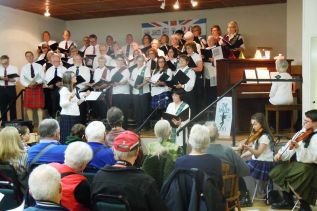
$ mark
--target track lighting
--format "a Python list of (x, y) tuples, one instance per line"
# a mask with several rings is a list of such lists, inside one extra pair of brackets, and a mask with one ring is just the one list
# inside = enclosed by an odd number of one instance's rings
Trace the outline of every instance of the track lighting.
[(44, 12), (44, 16), (49, 17), (50, 16), (49, 9), (46, 9), (45, 14)]
[(163, 11), (165, 8), (165, 0), (163, 0), (160, 7)]
[(196, 7), (198, 4), (199, 3), (195, 0), (192, 0), (190, 1), (193, 7)]

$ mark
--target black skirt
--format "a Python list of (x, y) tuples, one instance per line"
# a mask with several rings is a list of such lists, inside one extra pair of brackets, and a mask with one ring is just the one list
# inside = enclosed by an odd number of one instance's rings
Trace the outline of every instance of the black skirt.
[(70, 135), (71, 129), (74, 125), (80, 123), (80, 116), (62, 115), (60, 115), (60, 133), (61, 139), (60, 137), (60, 142), (64, 144), (66, 139), (66, 137)]

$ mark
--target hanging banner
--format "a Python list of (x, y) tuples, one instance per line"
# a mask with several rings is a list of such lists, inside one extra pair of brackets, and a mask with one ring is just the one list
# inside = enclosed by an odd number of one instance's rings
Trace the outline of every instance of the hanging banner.
[(220, 100), (217, 104), (216, 109), (216, 113), (215, 122), (217, 126), (219, 132), (219, 136), (222, 137), (230, 137), (232, 121), (232, 97), (224, 97), (224, 98)]
[(168, 35), (170, 37), (173, 33), (174, 35), (175, 31), (180, 29), (184, 31), (185, 32), (190, 31), (192, 26), (197, 25), (201, 26), (201, 36), (205, 38), (206, 38), (206, 28), (207, 30), (206, 22), (206, 18), (201, 18), (203, 19), (197, 19), (177, 20), (169, 21), (157, 22), (159, 21), (154, 22), (142, 23), (142, 34), (148, 34), (152, 36), (152, 38), (156, 38), (158, 39), (164, 34)]

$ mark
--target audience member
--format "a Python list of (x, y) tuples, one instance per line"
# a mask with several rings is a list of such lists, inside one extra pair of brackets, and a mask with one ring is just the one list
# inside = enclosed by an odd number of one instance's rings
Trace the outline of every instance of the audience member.
[(30, 131), (28, 127), (26, 126), (20, 126), (17, 128), (23, 145), (25, 151), (27, 152), (30, 147), (29, 147), (27, 143), (30, 141)]
[(32, 196), (36, 201), (36, 205), (32, 207), (29, 207), (24, 210), (29, 211), (44, 211), (48, 210), (61, 211), (69, 211), (60, 205), (60, 201), (62, 196), (61, 180), (61, 176), (55, 168), (51, 166), (46, 164), (42, 164), (33, 170), (30, 175), (28, 181), (29, 187), (29, 191)]
[(75, 124), (71, 129), (70, 135), (66, 137), (65, 144), (67, 144), (67, 145), (73, 142), (80, 141), (86, 142), (85, 135), (85, 127), (86, 129), (85, 125), (81, 124)]
[(140, 145), (139, 136), (134, 133), (129, 131), (125, 131), (116, 137), (113, 148), (117, 162), (112, 166), (106, 166), (96, 173), (92, 185), (92, 200), (99, 194), (121, 195), (128, 200), (130, 206), (132, 211), (163, 211), (167, 209), (160, 197), (156, 187), (155, 181), (151, 176), (147, 175), (141, 170), (133, 166), (134, 163), (138, 156)]
[(65, 159), (64, 164), (54, 163), (49, 164), (57, 169), (61, 175), (62, 195), (61, 200), (61, 204), (65, 207), (72, 211), (81, 211), (90, 210), (90, 187), (86, 177), (80, 174), (86, 167), (88, 163), (93, 157), (93, 153), (90, 147), (86, 143), (80, 142), (73, 142), (67, 146), (65, 153)]
[(89, 123), (85, 130), (86, 137), (88, 145), (90, 146), (93, 151), (93, 158), (88, 165), (88, 171), (95, 171), (105, 166), (106, 165), (111, 165), (115, 164), (114, 155), (112, 151), (109, 147), (105, 145), (105, 134), (106, 130), (104, 125), (102, 122), (98, 121), (94, 121), (90, 123)]
[(13, 166), (17, 174), (21, 192), (25, 193), (26, 188), (27, 172), (27, 154), (24, 150), (19, 134), (18, 130), (13, 127), (9, 126), (4, 128), (0, 131), (0, 161), (2, 162), (6, 162)]
[(119, 108), (115, 107), (112, 107), (108, 110), (107, 115), (107, 122), (111, 128), (111, 131), (107, 133), (106, 138), (106, 145), (110, 147), (112, 147), (114, 140), (118, 135), (124, 131), (126, 131), (122, 128), (123, 120), (124, 122), (124, 117), (122, 112)]
[(176, 160), (176, 168), (183, 168), (187, 169), (196, 168), (206, 173), (214, 178), (218, 188), (221, 192), (223, 186), (222, 171), (222, 164), (220, 159), (213, 155), (205, 153), (210, 142), (209, 131), (207, 127), (199, 124), (195, 124), (191, 129), (189, 137), (189, 143), (191, 147), (191, 152), (187, 155), (180, 157)]
[(28, 151), (28, 166), (32, 168), (34, 164), (35, 165), (38, 164), (55, 162), (62, 163), (64, 162), (64, 150), (65, 152), (67, 146), (65, 145), (60, 145), (59, 141), (60, 139), (60, 128), (58, 122), (54, 119), (46, 119), (41, 122), (39, 126), (38, 131), (40, 138), (39, 143), (31, 147)]

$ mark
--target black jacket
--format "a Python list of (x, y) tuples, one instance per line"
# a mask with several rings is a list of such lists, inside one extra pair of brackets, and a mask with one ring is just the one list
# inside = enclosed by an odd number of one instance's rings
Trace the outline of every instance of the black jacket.
[(92, 199), (99, 194), (117, 195), (121, 195), (125, 197), (128, 201), (130, 205), (132, 211), (164, 211), (168, 210), (165, 204), (161, 199), (158, 191), (156, 187), (156, 182), (151, 176), (147, 175), (141, 170), (135, 167), (118, 168), (110, 166), (106, 166), (97, 172), (92, 183), (91, 189)]
[(169, 209), (176, 211), (224, 211), (224, 203), (223, 197), (218, 188), (214, 179), (210, 176), (203, 172), (196, 169), (175, 169), (172, 173), (167, 179), (163, 185), (161, 192), (161, 197), (165, 202)]

